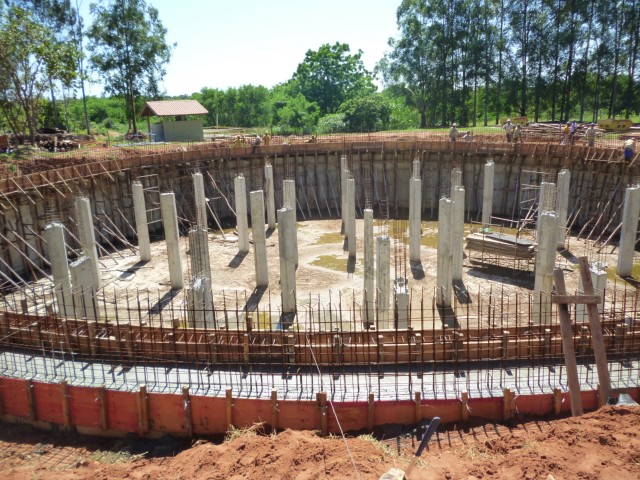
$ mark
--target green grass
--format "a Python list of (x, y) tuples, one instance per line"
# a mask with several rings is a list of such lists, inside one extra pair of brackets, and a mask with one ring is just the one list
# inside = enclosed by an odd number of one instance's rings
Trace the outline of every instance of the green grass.
[[(611, 281), (615, 281), (617, 279), (622, 278), (617, 275), (616, 271), (617, 267), (615, 266), (611, 266), (606, 268), (607, 275), (607, 279)], [(633, 263), (631, 276), (633, 279), (640, 280), (640, 262)]]
[(328, 233), (323, 233), (315, 243), (315, 245), (341, 244), (344, 242), (342, 233), (336, 232), (332, 232)]
[[(337, 255), (323, 255), (318, 257), (310, 263), (312, 265), (317, 266), (331, 270), (342, 272), (347, 272), (348, 264), (348, 257), (340, 257)], [(364, 259), (358, 259), (356, 262), (355, 273), (359, 273)]]

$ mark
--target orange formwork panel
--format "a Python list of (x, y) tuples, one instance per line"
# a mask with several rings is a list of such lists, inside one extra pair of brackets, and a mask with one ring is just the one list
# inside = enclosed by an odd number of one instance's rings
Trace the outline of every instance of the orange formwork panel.
[(257, 423), (271, 424), (271, 404), (269, 400), (247, 399), (235, 399), (233, 399), (232, 412), (232, 423), (235, 428), (247, 428)]
[(415, 423), (415, 403), (409, 399), (404, 401), (378, 401), (374, 402), (374, 425), (379, 425), (395, 423), (408, 425)]
[(33, 385), (36, 416), (39, 421), (61, 424), (64, 424), (63, 411), (63, 398), (61, 391), (60, 384), (42, 383), (34, 382)]
[(156, 432), (170, 433), (179, 435), (183, 435), (187, 434), (187, 426), (185, 414), (184, 400), (181, 395), (148, 393), (148, 398), (149, 416), (150, 430)]
[(106, 399), (106, 405), (109, 427), (111, 429), (123, 432), (138, 432), (138, 422), (137, 393), (122, 391), (107, 390), (105, 395)]
[(440, 417), (443, 423), (457, 422), (462, 419), (462, 402), (458, 399), (449, 399), (447, 400), (423, 400), (420, 405), (421, 415), (421, 420), (430, 419), (437, 416)]
[(318, 417), (318, 409), (315, 401), (308, 401), (302, 402), (287, 400), (278, 400), (279, 409), (278, 416), (279, 429), (284, 429), (289, 428), (299, 430), (315, 430), (320, 428)]
[(209, 434), (222, 433), (226, 432), (226, 402), (225, 398), (214, 397), (190, 396), (193, 434)]
[(484, 398), (469, 398), (469, 417), (473, 417), (496, 421), (501, 421), (503, 417), (503, 397), (488, 397)]
[(29, 398), (28, 391), (30, 383), (29, 380), (23, 379), (2, 378), (1, 391), (2, 396), (3, 414), (15, 417), (27, 419), (31, 417), (31, 413), (29, 405)]
[(101, 428), (101, 409), (99, 388), (70, 386), (69, 391), (71, 406), (71, 418), (72, 424), (78, 427)]

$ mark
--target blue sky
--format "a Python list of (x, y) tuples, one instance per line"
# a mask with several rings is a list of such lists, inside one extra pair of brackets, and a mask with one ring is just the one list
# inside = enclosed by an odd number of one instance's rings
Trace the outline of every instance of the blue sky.
[[(163, 83), (168, 95), (190, 94), (206, 87), (225, 89), (246, 84), (270, 86), (289, 80), (308, 49), (315, 50), (326, 42), (332, 44), (337, 41), (348, 44), (353, 52), (362, 49), (364, 66), (371, 71), (387, 49), (387, 38), (396, 35), (396, 12), (401, 0), (317, 0), (233, 0), (229, 1), (211, 0), (207, 1), (185, 0), (146, 0), (159, 10), (160, 18), (168, 30), (167, 41), (177, 43)], [(82, 0), (81, 11), (87, 26), (90, 22), (89, 7), (91, 0)], [(89, 94), (101, 94), (101, 85), (91, 85)]]

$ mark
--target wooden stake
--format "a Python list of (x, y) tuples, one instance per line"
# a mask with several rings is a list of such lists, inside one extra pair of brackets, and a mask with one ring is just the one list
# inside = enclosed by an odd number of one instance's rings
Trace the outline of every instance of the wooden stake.
[(233, 406), (232, 389), (228, 388), (226, 391), (226, 417), (227, 431), (229, 431), (233, 428), (232, 407)]
[(464, 391), (461, 394), (461, 418), (463, 422), (467, 422), (469, 419), (469, 410), (468, 405), (469, 401), (468, 392)]
[(553, 394), (554, 412), (557, 417), (561, 414), (561, 408), (563, 400), (563, 394), (561, 389), (560, 388), (556, 388), (553, 390)]
[[(570, 319), (568, 305), (564, 304), (558, 304), (558, 310), (560, 319), (560, 323), (567, 376), (571, 404), (572, 416), (579, 416), (583, 414), (583, 410), (580, 389), (580, 384), (578, 374)], [(558, 294), (562, 295), (566, 295), (566, 290), (563, 273), (561, 269), (554, 269), (554, 283)]]
[(369, 393), (368, 399), (367, 416), (367, 431), (373, 431), (374, 427), (375, 414), (374, 407), (374, 402), (375, 398), (374, 393)]
[(190, 397), (189, 388), (188, 386), (183, 386), (182, 389), (183, 402), (184, 414), (184, 419), (185, 429), (187, 437), (191, 437), (193, 432), (192, 419), (192, 414)]
[(29, 414), (28, 420), (32, 421), (37, 421), (37, 411), (35, 402), (34, 387), (33, 380), (28, 378), (27, 383), (27, 398)]
[(415, 423), (419, 423), (422, 419), (421, 393), (421, 392), (418, 391), (414, 393), (414, 421)]
[(138, 397), (138, 432), (140, 437), (144, 437), (149, 430), (148, 400), (146, 385), (142, 384), (140, 387)]
[(277, 390), (272, 388), (271, 395), (271, 426), (273, 432), (277, 432), (278, 428), (278, 407)]
[(327, 396), (326, 392), (317, 392), (317, 399), (318, 415), (319, 419), (318, 423), (322, 436), (326, 436), (328, 432), (327, 417), (327, 408), (326, 404), (327, 400)]
[(60, 393), (62, 401), (63, 430), (69, 430), (71, 427), (71, 413), (70, 398), (68, 390), (68, 385), (65, 379), (60, 382)]
[(108, 430), (109, 426), (107, 407), (106, 403), (105, 386), (99, 387), (96, 400), (99, 404), (100, 410), (100, 428), (104, 431)]

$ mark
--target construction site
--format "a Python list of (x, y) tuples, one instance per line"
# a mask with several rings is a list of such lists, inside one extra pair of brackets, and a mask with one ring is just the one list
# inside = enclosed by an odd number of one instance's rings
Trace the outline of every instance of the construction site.
[(518, 416), (582, 414), (624, 394), (639, 399), (640, 335), (636, 246), (640, 203), (638, 158), (626, 162), (617, 148), (541, 143), (511, 144), (355, 136), (348, 141), (326, 138), (314, 143), (273, 143), (256, 148), (208, 144), (161, 153), (153, 152), (96, 160), (68, 157), (64, 163), (0, 180), (0, 411), (3, 419), (94, 434), (147, 436), (212, 434), (262, 423), (273, 429), (319, 430), (322, 434), (368, 430), (387, 424), (418, 424), (437, 415), (445, 422), (466, 422), (476, 418), (502, 422)]

